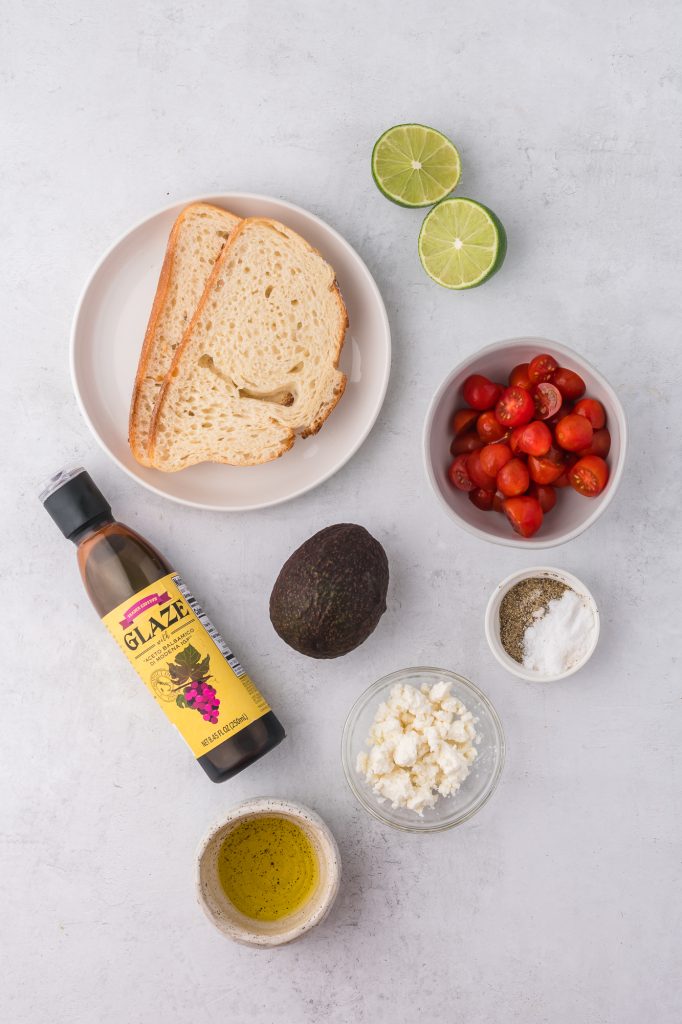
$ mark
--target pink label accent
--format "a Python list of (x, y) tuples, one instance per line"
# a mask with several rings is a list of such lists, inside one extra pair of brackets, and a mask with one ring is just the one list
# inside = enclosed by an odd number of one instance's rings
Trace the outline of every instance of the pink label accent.
[(129, 628), (135, 619), (150, 607), (164, 604), (170, 601), (170, 597), (167, 591), (161, 594), (152, 594), (142, 599), (134, 604), (124, 612), (124, 618), (120, 621), (120, 626), (124, 628)]

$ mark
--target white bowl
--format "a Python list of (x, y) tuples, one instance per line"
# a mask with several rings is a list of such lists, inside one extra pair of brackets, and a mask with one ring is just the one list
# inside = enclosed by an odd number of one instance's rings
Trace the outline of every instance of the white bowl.
[[(315, 812), (302, 805), (275, 798), (249, 799), (235, 806), (219, 824), (211, 828), (203, 839), (197, 855), (196, 876), (197, 897), (208, 918), (222, 934), (239, 943), (255, 947), (272, 947), (293, 941), (324, 920), (334, 903), (340, 883), (341, 863), (337, 844), (329, 828)], [(220, 846), (227, 835), (237, 824), (247, 818), (274, 816), (289, 819), (303, 829), (310, 840), (318, 858), (319, 880), (316, 890), (303, 907), (278, 921), (257, 921), (239, 912), (227, 897), (219, 881), (217, 863)]]
[[(539, 682), (553, 682), (569, 677), (582, 669), (589, 660), (597, 646), (600, 630), (600, 619), (598, 607), (594, 598), (589, 590), (578, 578), (563, 570), (545, 566), (539, 566), (522, 570), (510, 575), (498, 585), (489, 600), (485, 614), (485, 632), (488, 643), (493, 654), (499, 663), (511, 673), (522, 679)], [(595, 624), (592, 643), (582, 659), (564, 672), (556, 675), (548, 675), (526, 669), (506, 652), (500, 640), (500, 624), (499, 613), (501, 602), (510, 589), (521, 581), (535, 577), (555, 579), (565, 584), (578, 594), (591, 608)]]
[[(614, 497), (622, 476), (627, 446), (627, 423), (622, 405), (606, 379), (581, 356), (560, 343), (541, 338), (517, 338), (491, 344), (458, 365), (441, 384), (432, 401), (425, 420), (423, 443), (423, 454), (428, 479), (443, 508), (461, 527), (480, 538), (504, 545), (521, 548), (544, 548), (559, 545), (576, 537), (594, 523), (606, 509)], [(505, 516), (479, 510), (470, 502), (466, 493), (456, 490), (448, 481), (447, 470), (452, 461), (450, 422), (453, 412), (465, 404), (462, 394), (463, 381), (472, 373), (482, 374), (494, 380), (506, 381), (512, 368), (544, 352), (555, 355), (561, 365), (580, 374), (587, 386), (587, 395), (602, 402), (607, 414), (607, 425), (611, 435), (611, 449), (608, 459), (610, 478), (602, 494), (594, 498), (582, 497), (570, 487), (561, 489), (555, 508), (545, 516), (541, 529), (531, 538), (523, 538), (514, 533)]]

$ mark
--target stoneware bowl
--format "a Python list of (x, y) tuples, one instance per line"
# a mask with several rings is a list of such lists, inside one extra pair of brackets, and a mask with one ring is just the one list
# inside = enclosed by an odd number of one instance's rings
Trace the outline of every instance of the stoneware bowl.
[[(509, 576), (500, 583), (490, 597), (485, 614), (485, 633), (490, 648), (497, 661), (509, 672), (522, 679), (538, 682), (554, 682), (568, 677), (576, 673), (586, 665), (597, 646), (600, 630), (600, 622), (599, 609), (593, 596), (587, 587), (578, 578), (563, 570), (545, 566), (523, 569)], [(578, 594), (591, 609), (594, 617), (594, 631), (592, 641), (584, 657), (564, 672), (557, 675), (545, 675), (527, 669), (507, 654), (500, 640), (500, 624), (499, 613), (501, 602), (510, 589), (523, 580), (534, 577), (549, 578), (564, 583)]]
[[(624, 410), (614, 391), (605, 378), (580, 355), (563, 345), (547, 339), (530, 337), (513, 339), (492, 344), (460, 363), (445, 379), (434, 396), (426, 417), (423, 439), (423, 454), (428, 480), (439, 502), (449, 516), (463, 528), (477, 537), (503, 545), (528, 549), (556, 546), (576, 537), (594, 523), (604, 512), (614, 497), (622, 476), (626, 453), (627, 428)], [(462, 394), (463, 381), (471, 374), (482, 374), (494, 380), (504, 382), (515, 365), (526, 362), (544, 351), (554, 355), (561, 365), (580, 374), (587, 386), (587, 395), (602, 402), (605, 408), (612, 443), (608, 459), (610, 478), (602, 495), (589, 499), (578, 494), (570, 487), (562, 488), (556, 506), (545, 518), (540, 530), (531, 538), (523, 538), (514, 533), (505, 516), (495, 512), (482, 512), (470, 502), (466, 493), (456, 490), (448, 481), (447, 470), (452, 461), (450, 421), (455, 409), (465, 406)]]
[[(341, 870), (340, 856), (336, 842), (329, 828), (315, 812), (302, 805), (275, 798), (260, 798), (247, 800), (235, 806), (219, 824), (210, 829), (201, 844), (197, 856), (196, 881), (198, 900), (209, 919), (223, 935), (242, 944), (255, 947), (272, 947), (293, 941), (324, 920), (333, 905), (338, 892)], [(220, 846), (230, 830), (245, 819), (264, 816), (279, 816), (291, 820), (304, 830), (312, 843), (318, 858), (319, 882), (316, 890), (306, 904), (293, 914), (275, 922), (257, 921), (244, 915), (235, 908), (223, 891), (218, 878), (217, 862)]]

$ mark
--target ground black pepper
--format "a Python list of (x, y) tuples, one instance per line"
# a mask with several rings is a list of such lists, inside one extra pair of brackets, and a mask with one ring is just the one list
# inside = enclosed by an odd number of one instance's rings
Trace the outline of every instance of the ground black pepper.
[(526, 629), (537, 617), (537, 612), (546, 612), (550, 600), (559, 599), (571, 588), (558, 580), (546, 577), (532, 577), (521, 581), (509, 590), (502, 600), (499, 613), (500, 631), (500, 640), (507, 654), (521, 664), (524, 655), (523, 642)]

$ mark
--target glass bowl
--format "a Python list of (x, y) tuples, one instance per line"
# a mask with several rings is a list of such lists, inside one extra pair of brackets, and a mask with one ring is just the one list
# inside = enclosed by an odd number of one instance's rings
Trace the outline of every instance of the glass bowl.
[[(443, 831), (461, 824), (473, 816), (488, 800), (497, 786), (505, 759), (505, 741), (500, 719), (487, 697), (470, 681), (450, 670), (431, 667), (414, 667), (396, 671), (380, 679), (363, 692), (351, 709), (345, 723), (342, 740), (342, 764), (348, 785), (365, 810), (383, 823), (403, 831), (423, 833)], [(447, 797), (439, 797), (434, 808), (424, 810), (422, 816), (406, 808), (392, 808), (390, 801), (378, 797), (356, 768), (357, 756), (367, 749), (366, 740), (379, 704), (388, 699), (391, 688), (397, 683), (407, 683), (419, 689), (424, 682), (431, 685), (441, 680), (452, 682), (451, 693), (458, 698), (474, 716), (476, 723), (478, 756), (472, 765), (468, 776), (455, 793)]]

